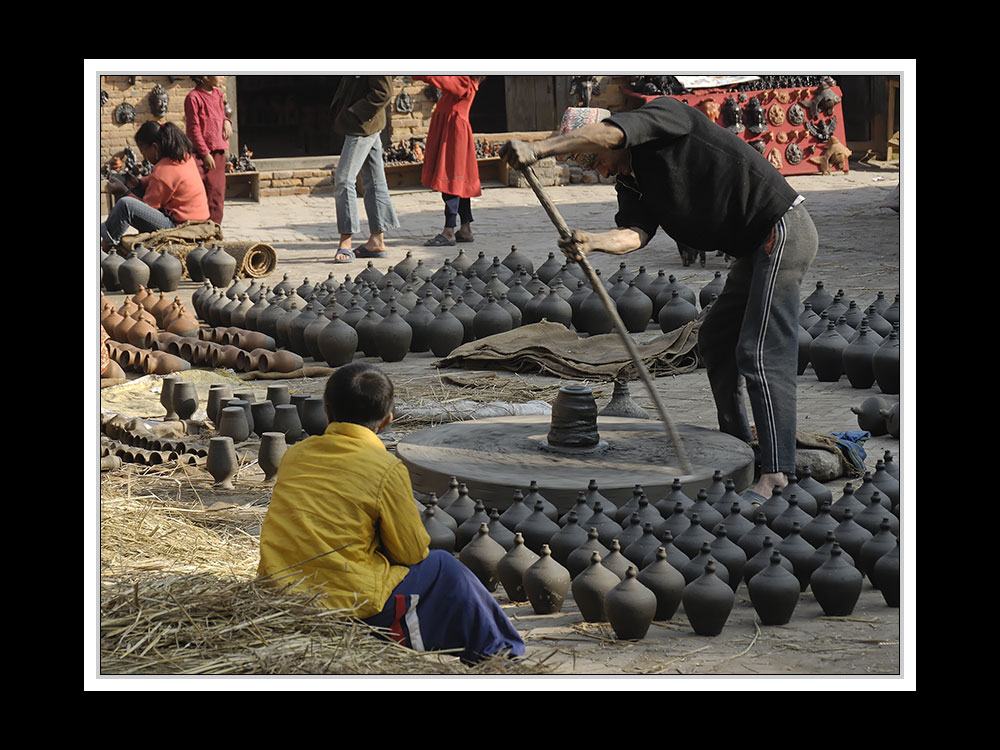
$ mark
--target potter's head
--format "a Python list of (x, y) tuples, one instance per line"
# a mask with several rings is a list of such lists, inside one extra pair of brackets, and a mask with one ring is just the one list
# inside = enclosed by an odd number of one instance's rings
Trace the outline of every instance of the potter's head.
[(328, 419), (332, 422), (344, 422), (356, 424), (366, 427), (377, 433), (386, 427), (392, 420), (394, 389), (392, 381), (381, 369), (366, 363), (359, 362), (345, 365), (337, 369), (328, 379), (324, 392), (324, 404)]

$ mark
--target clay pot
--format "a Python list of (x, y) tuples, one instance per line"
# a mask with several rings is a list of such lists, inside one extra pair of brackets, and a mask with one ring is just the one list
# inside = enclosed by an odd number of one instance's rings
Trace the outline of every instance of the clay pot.
[(871, 432), (872, 436), (880, 436), (887, 433), (886, 422), (881, 412), (889, 407), (889, 402), (878, 396), (867, 397), (859, 406), (852, 407), (851, 411), (857, 415), (859, 428)]
[(735, 596), (731, 587), (717, 576), (715, 563), (710, 559), (704, 566), (704, 573), (686, 585), (682, 598), (685, 613), (695, 633), (704, 636), (717, 636), (722, 632), (732, 610), (735, 600)]
[(635, 279), (629, 283), (627, 290), (615, 300), (618, 313), (628, 331), (634, 333), (641, 333), (646, 330), (652, 318), (653, 302), (637, 284)]
[(121, 289), (118, 277), (118, 268), (126, 260), (118, 252), (113, 251), (100, 261), (101, 277), (101, 284), (105, 290), (111, 292), (118, 291)]
[(657, 599), (655, 594), (638, 580), (636, 567), (629, 566), (622, 581), (605, 595), (605, 604), (608, 619), (618, 640), (639, 640), (644, 638), (657, 610)]
[(548, 518), (554, 521), (558, 521), (558, 510), (540, 491), (537, 481), (531, 480), (529, 483), (528, 493), (524, 496), (524, 503), (533, 510), (541, 503), (542, 510)]
[(220, 436), (230, 437), (234, 443), (241, 443), (248, 439), (251, 432), (245, 409), (241, 406), (227, 406), (221, 409), (219, 422), (217, 430)]
[(448, 526), (443, 523), (441, 519), (448, 515), (444, 512), (439, 510), (435, 507), (427, 507), (421, 514), (422, 522), (425, 530), (430, 538), (429, 549), (440, 549), (450, 553), (454, 553), (456, 541), (454, 531)]
[(264, 482), (273, 481), (287, 447), (284, 434), (276, 432), (264, 432), (260, 434), (261, 439), (258, 451), (258, 464), (264, 473)]
[(303, 361), (302, 357), (288, 350), (279, 350), (274, 352), (266, 350), (255, 350), (255, 352), (260, 352), (258, 362), (258, 369), (264, 373), (275, 372), (286, 373), (301, 369), (303, 366)]
[(848, 345), (847, 340), (837, 332), (835, 322), (829, 321), (826, 330), (815, 337), (810, 345), (810, 360), (817, 378), (821, 382), (838, 382), (844, 370), (843, 353)]
[(882, 344), (872, 355), (872, 368), (874, 373), (875, 381), (883, 393), (900, 394), (900, 349), (899, 338), (896, 331), (892, 331)]
[(828, 560), (813, 572), (809, 582), (815, 597), (826, 616), (848, 616), (853, 612), (862, 590), (863, 576), (859, 570), (845, 561), (841, 553), (841, 545), (834, 543)]
[(873, 535), (878, 533), (883, 519), (887, 520), (893, 533), (899, 534), (899, 521), (893, 513), (891, 508), (888, 504), (888, 499), (883, 497), (878, 491), (872, 495), (870, 504), (854, 517), (855, 522)]
[(535, 503), (532, 513), (526, 517), (515, 527), (514, 531), (521, 534), (527, 546), (533, 551), (540, 554), (542, 546), (548, 547), (548, 542), (560, 529), (557, 523), (550, 518), (543, 502), (540, 500)]
[[(758, 551), (748, 559), (746, 564), (743, 569), (743, 581), (747, 582), (757, 574), (770, 565), (772, 555), (776, 552), (774, 541), (771, 536), (766, 536), (763, 540), (761, 545)], [(794, 567), (791, 562), (781, 555), (780, 563), (788, 572), (794, 576)], [(797, 590), (801, 590), (799, 580), (795, 579)]]
[[(342, 320), (338, 314), (334, 312), (330, 317), (328, 323), (322, 327), (315, 339), (316, 346), (322, 358), (331, 367), (335, 368), (353, 361), (358, 345), (358, 335), (356, 330)], [(320, 316), (318, 320), (325, 320), (325, 316)]]
[(827, 309), (834, 301), (833, 296), (825, 288), (824, 282), (818, 281), (813, 292), (805, 298), (804, 303), (809, 303), (814, 311), (818, 314)]
[[(500, 516), (500, 520), (507, 528), (513, 532), (521, 521), (531, 514), (532, 510), (524, 501), (523, 493), (519, 490), (515, 488), (511, 503), (508, 507)], [(455, 497), (457, 497), (457, 482), (452, 478), (455, 483)]]
[(608, 618), (605, 606), (605, 597), (607, 593), (621, 582), (620, 577), (603, 566), (600, 554), (596, 551), (592, 553), (590, 562), (586, 569), (572, 579), (571, 588), (574, 600), (577, 605), (584, 620), (588, 622), (607, 622)]
[(498, 561), (496, 568), (496, 574), (509, 599), (514, 602), (528, 602), (528, 596), (524, 589), (523, 582), (524, 572), (540, 559), (538, 555), (531, 551), (524, 543), (523, 537), (515, 532), (514, 546)]
[(783, 538), (788, 536), (791, 532), (794, 524), (798, 524), (800, 529), (810, 523), (814, 518), (801, 509), (798, 504), (798, 497), (794, 495), (788, 497), (787, 506), (770, 524), (770, 528)]
[(641, 570), (644, 566), (644, 562), (661, 544), (659, 538), (655, 535), (652, 523), (647, 522), (642, 525), (642, 532), (639, 537), (623, 548), (623, 555)]
[(218, 436), (210, 438), (205, 467), (214, 479), (216, 486), (222, 489), (233, 489), (233, 479), (239, 467), (232, 437), (224, 436)]
[(127, 294), (135, 294), (144, 286), (149, 283), (150, 267), (139, 258), (134, 250), (117, 268), (117, 277), (120, 290)]
[(867, 506), (856, 498), (854, 488), (851, 483), (846, 483), (843, 489), (841, 498), (831, 505), (831, 514), (838, 522), (842, 522), (846, 516), (846, 511), (850, 510), (853, 515), (860, 512)]
[(867, 541), (862, 545), (859, 559), (855, 562), (862, 574), (868, 577), (874, 587), (878, 589), (878, 585), (872, 574), (875, 565), (881, 556), (887, 553), (896, 547), (898, 537), (892, 531), (888, 519), (884, 519), (880, 525), (879, 530)]
[(710, 544), (716, 537), (702, 526), (699, 515), (695, 513), (688, 518), (689, 526), (682, 532), (674, 536), (674, 545), (690, 558), (694, 557), (699, 554), (703, 544)]
[(463, 483), (459, 484), (457, 497), (446, 505), (442, 502), (440, 505), (455, 521), (459, 527), (475, 513), (476, 501), (471, 498), (467, 486)]
[(682, 483), (679, 479), (675, 478), (672, 483), (670, 491), (661, 499), (655, 502), (654, 506), (665, 518), (673, 512), (675, 507), (678, 502), (682, 503), (684, 510), (688, 509), (694, 504), (694, 500), (684, 493)]
[(196, 388), (194, 383), (183, 381), (177, 381), (172, 388), (173, 408), (179, 419), (184, 420), (188, 419), (196, 412), (198, 405), (198, 397)]
[(901, 406), (899, 402), (896, 402), (888, 409), (882, 411), (881, 414), (885, 421), (886, 428), (888, 432), (892, 437), (899, 438), (901, 429)]
[(746, 554), (749, 560), (760, 551), (764, 539), (770, 537), (776, 542), (781, 541), (781, 537), (771, 530), (767, 523), (766, 515), (757, 508), (754, 518), (754, 523), (753, 528), (743, 534), (737, 543)]
[(880, 591), (888, 607), (900, 607), (900, 577), (899, 542), (897, 538), (895, 547), (880, 557), (874, 565), (870, 577), (876, 588)]
[(206, 409), (206, 413), (211, 421), (217, 425), (219, 421), (219, 414), (222, 402), (226, 400), (234, 398), (232, 387), (226, 384), (212, 384), (209, 388), (207, 398)]
[(724, 565), (715, 561), (710, 542), (706, 541), (702, 545), (700, 549), (696, 555), (692, 556), (690, 560), (679, 569), (687, 584), (691, 582), (703, 574), (706, 563), (712, 561), (716, 566), (716, 574), (718, 578), (728, 585), (731, 585), (730, 577), (728, 568)]
[[(589, 335), (597, 335), (609, 333), (614, 330), (614, 322), (607, 311), (599, 294), (593, 292), (583, 300), (579, 307), (577, 316), (578, 330)], [(572, 307), (570, 318), (573, 321)]]
[(428, 324), (426, 331), (427, 342), (431, 351), (438, 357), (446, 357), (456, 348), (462, 344), (465, 336), (465, 328), (462, 322), (448, 309), (441, 309)]
[(602, 561), (611, 554), (610, 550), (600, 542), (596, 529), (589, 529), (587, 541), (571, 552), (567, 559), (566, 566), (573, 578), (581, 572), (590, 564), (591, 554), (595, 551), (601, 554)]
[(728, 573), (728, 582), (735, 592), (743, 576), (743, 569), (747, 561), (746, 554), (741, 548), (729, 539), (725, 528), (721, 525), (716, 528), (716, 538), (710, 545), (711, 555), (714, 560), (725, 567)]
[(323, 398), (318, 396), (314, 396), (307, 398), (304, 402), (301, 417), (303, 430), (310, 435), (320, 435), (324, 433), (329, 423), (329, 421), (325, 411)]
[(669, 562), (666, 549), (662, 546), (656, 549), (654, 561), (642, 568), (637, 576), (640, 583), (653, 592), (657, 603), (653, 618), (657, 621), (669, 620), (673, 617), (680, 605), (686, 583), (682, 574)]
[(801, 527), (801, 534), (803, 538), (813, 546), (817, 548), (823, 544), (828, 532), (833, 531), (839, 523), (832, 515), (831, 510), (832, 505), (828, 502), (824, 502), (820, 507), (815, 517)]
[(285, 435), (286, 442), (290, 445), (295, 443), (303, 437), (303, 431), (302, 424), (298, 409), (294, 404), (279, 404), (275, 406), (275, 413), (272, 426), (272, 430), (276, 432), (280, 432)]
[(490, 537), (504, 548), (505, 552), (510, 550), (513, 546), (515, 537), (514, 533), (503, 525), (499, 519), (500, 514), (498, 510), (494, 508), (489, 511), (489, 521), (488, 526)]
[(173, 355), (166, 352), (156, 351), (151, 351), (147, 360), (145, 368), (146, 374), (154, 374), (161, 375), (188, 370), (192, 366), (189, 362), (178, 356)]
[(575, 511), (569, 511), (569, 517), (564, 525), (550, 537), (548, 542), (552, 555), (560, 564), (567, 565), (569, 555), (588, 540), (588, 533), (577, 521)]
[(781, 553), (773, 551), (768, 566), (747, 581), (748, 592), (753, 606), (760, 620), (763, 625), (784, 625), (790, 621), (800, 594), (800, 584), (793, 574), (781, 565)]
[(872, 364), (873, 355), (880, 347), (870, 335), (866, 326), (859, 330), (859, 335), (844, 348), (842, 353), (843, 369), (852, 387), (857, 388), (869, 388), (875, 383), (875, 376)]
[(456, 531), (456, 549), (461, 550), (476, 537), (482, 524), (486, 524), (488, 528), (490, 518), (481, 499), (475, 501), (474, 510), (471, 516), (459, 525)]
[(497, 303), (491, 294), (487, 299), (487, 303), (476, 312), (473, 319), (473, 327), (475, 338), (479, 339), (511, 330), (513, 326), (513, 319), (509, 313)]
[(479, 527), (478, 532), (472, 540), (462, 548), (458, 558), (466, 565), (489, 592), (494, 592), (499, 582), (497, 568), (500, 560), (507, 554), (505, 549), (489, 535), (489, 528), (487, 523), (482, 523)]
[(848, 509), (843, 512), (843, 519), (834, 530), (836, 538), (842, 548), (854, 560), (860, 559), (861, 548), (873, 535), (870, 531), (859, 524), (855, 520), (855, 516), (852, 510)]
[(671, 292), (670, 297), (660, 309), (657, 318), (661, 331), (667, 333), (682, 327), (697, 317), (697, 309), (689, 302), (681, 296), (676, 289)]
[(208, 249), (204, 246), (203, 242), (199, 242), (197, 246), (186, 254), (184, 261), (189, 279), (195, 282), (201, 282), (205, 280), (205, 276), (201, 266), (201, 261), (208, 252)]
[(215, 287), (224, 288), (228, 286), (233, 279), (237, 264), (236, 258), (223, 249), (220, 245), (214, 245), (200, 260), (200, 268), (205, 278), (211, 282)]
[(163, 418), (165, 421), (176, 420), (177, 416), (174, 410), (172, 399), (173, 399), (173, 385), (181, 380), (180, 378), (168, 375), (161, 380), (160, 403), (164, 408), (166, 413)]
[(888, 470), (884, 461), (880, 460), (876, 462), (876, 470), (872, 477), (872, 484), (876, 486), (881, 494), (887, 499), (885, 505), (894, 507), (898, 505), (900, 501), (900, 484), (898, 478), (892, 475)]
[(552, 558), (548, 545), (543, 545), (539, 554), (539, 559), (525, 570), (522, 580), (525, 592), (536, 614), (552, 614), (560, 611), (570, 588), (571, 580), (569, 571)]
[(807, 588), (809, 583), (808, 570), (808, 562), (815, 552), (815, 548), (802, 538), (799, 525), (796, 521), (787, 536), (775, 545), (776, 549), (793, 564), (795, 577), (799, 580), (802, 592)]
[(165, 249), (158, 252), (156, 260), (150, 265), (150, 273), (149, 280), (150, 286), (166, 292), (176, 291), (184, 269), (182, 262)]
[(563, 325), (569, 329), (572, 325), (573, 310), (568, 301), (555, 292), (546, 295), (540, 302), (537, 308), (538, 320), (546, 320), (553, 323), (558, 323)]

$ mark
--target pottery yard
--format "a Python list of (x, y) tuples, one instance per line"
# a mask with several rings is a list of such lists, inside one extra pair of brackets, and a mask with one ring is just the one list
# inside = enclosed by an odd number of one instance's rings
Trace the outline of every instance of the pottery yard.
[[(221, 232), (125, 234), (122, 250), (87, 266), (87, 309), (100, 309), (103, 353), (112, 364), (85, 410), (101, 465), (87, 466), (95, 564), (85, 619), (98, 622), (93, 656), (85, 660), (96, 689), (132, 689), (136, 677), (224, 675), (252, 688), (273, 689), (265, 675), (317, 676), (319, 688), (352, 689), (364, 676), (440, 678), (431, 687), (451, 690), (455, 678), (489, 689), (510, 679), (529, 689), (567, 689), (573, 676), (608, 678), (611, 689), (684, 689), (700, 678), (728, 678), (727, 687), (787, 689), (787, 678), (827, 678), (849, 689), (908, 689), (914, 676), (915, 648), (912, 523), (915, 500), (911, 413), (916, 378), (898, 354), (916, 339), (904, 320), (915, 270), (902, 242), (912, 240), (912, 194), (900, 208), (900, 161), (854, 156), (845, 170), (830, 154), (817, 171), (783, 173), (814, 221), (820, 247), (801, 284), (795, 474), (758, 509), (744, 496), (755, 480), (755, 452), (744, 442), (723, 432), (697, 339), (705, 314), (727, 278), (733, 259), (711, 251), (685, 260), (677, 242), (660, 230), (642, 247), (621, 256), (597, 251), (586, 256), (629, 332), (615, 330), (584, 272), (561, 253), (552, 210), (571, 228), (600, 232), (614, 225), (618, 199), (613, 179), (548, 178), (571, 167), (551, 157), (538, 163), (547, 176), (541, 192), (516, 179), (483, 177), (482, 194), (472, 199), (474, 242), (426, 244), (441, 230), (441, 194), (418, 185), (389, 186), (399, 227), (385, 232), (386, 257), (334, 263), (340, 235), (333, 192), (226, 199)], [(524, 657), (465, 664), (450, 653), (429, 653), (397, 645), (347, 613), (320, 606), (308, 591), (259, 582), (260, 536), (284, 451), (325, 431), (324, 391), (332, 373), (350, 362), (370, 363), (390, 377), (395, 389), (392, 419), (377, 437), (404, 464), (431, 548), (446, 550), (476, 575), (525, 642)], [(767, 576), (792, 591), (778, 614), (764, 602)], [(656, 390), (650, 394), (621, 337), (628, 336)], [(633, 625), (635, 599), (658, 612)], [(724, 600), (715, 615), (699, 598)]]

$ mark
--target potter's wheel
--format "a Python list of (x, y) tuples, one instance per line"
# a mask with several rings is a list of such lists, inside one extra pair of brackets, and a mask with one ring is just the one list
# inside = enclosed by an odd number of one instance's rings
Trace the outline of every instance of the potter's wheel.
[(516, 488), (526, 493), (530, 481), (537, 481), (540, 493), (563, 511), (568, 510), (591, 479), (597, 482), (600, 492), (619, 506), (631, 499), (634, 485), (641, 484), (649, 500), (654, 503), (667, 494), (675, 478), (679, 478), (689, 496), (710, 485), (717, 469), (725, 479), (732, 478), (739, 493), (753, 482), (754, 458), (751, 448), (741, 440), (717, 431), (689, 425), (676, 425), (694, 472), (684, 473), (660, 421), (619, 417), (598, 417), (597, 424), (603, 444), (598, 450), (550, 450), (544, 445), (550, 429), (549, 418), (537, 416), (512, 416), (451, 423), (412, 433), (397, 444), (397, 453), (409, 470), (416, 492), (443, 494), (448, 488), (451, 475), (467, 485), (472, 497), (483, 501), (488, 507), (507, 508)]

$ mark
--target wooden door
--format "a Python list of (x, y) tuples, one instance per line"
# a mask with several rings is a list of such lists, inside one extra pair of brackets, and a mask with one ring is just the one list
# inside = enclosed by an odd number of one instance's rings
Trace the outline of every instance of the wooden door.
[(568, 76), (540, 75), (506, 75), (505, 90), (508, 132), (557, 130), (568, 100)]

